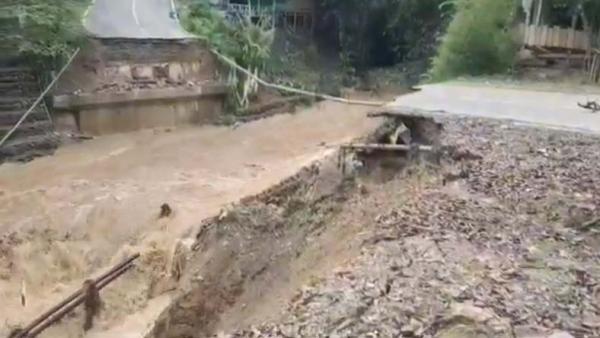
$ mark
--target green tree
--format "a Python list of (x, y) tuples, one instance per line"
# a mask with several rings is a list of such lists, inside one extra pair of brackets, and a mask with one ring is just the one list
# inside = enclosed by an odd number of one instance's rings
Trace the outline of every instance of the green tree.
[(442, 5), (444, 1), (438, 0), (390, 0), (389, 3), (390, 10), (386, 10), (386, 19), (387, 25), (385, 33), (394, 48), (396, 61), (413, 60), (428, 58), (432, 56), (437, 46), (437, 39), (446, 22), (445, 12)]
[(512, 0), (454, 0), (456, 13), (451, 22), (433, 63), (431, 73), (433, 80), (444, 80), (463, 75), (481, 75), (507, 72), (513, 65), (517, 49), (513, 32), (516, 10), (516, 2)]
[(389, 65), (403, 61), (427, 58), (433, 53), (436, 42), (436, 37), (443, 25), (444, 19), (440, 6), (443, 0), (322, 0), (327, 16), (335, 16), (337, 21), (342, 60), (356, 69), (359, 73), (373, 66)]
[(0, 25), (1, 29), (0, 44), (7, 46), (20, 55), (31, 56), (37, 59), (56, 59), (68, 55), (80, 41), (83, 35), (82, 22), (82, 16), (88, 4), (88, 0), (4, 0), (0, 7)]
[[(267, 59), (269, 59), (274, 38), (274, 30), (271, 17), (272, 7), (264, 10), (265, 14), (257, 18), (241, 17), (237, 22), (230, 22), (225, 19), (224, 14), (214, 9), (207, 0), (190, 0), (184, 6), (182, 18), (182, 22), (185, 29), (203, 39), (214, 49), (232, 59), (242, 67), (257, 75), (261, 75), (265, 71)], [(234, 104), (235, 109), (248, 107), (250, 96), (256, 93), (257, 85), (253, 79), (243, 75), (233, 69), (229, 74), (230, 80), (236, 87)]]
[(547, 0), (548, 6), (556, 10), (560, 10), (569, 16), (581, 16), (584, 20), (584, 25), (589, 25), (589, 29), (596, 31), (600, 28), (600, 1), (596, 0)]

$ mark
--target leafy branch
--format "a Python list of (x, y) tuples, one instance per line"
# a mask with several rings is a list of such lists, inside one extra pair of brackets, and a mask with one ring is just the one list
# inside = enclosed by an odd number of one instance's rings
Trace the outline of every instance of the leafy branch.
[[(183, 8), (182, 22), (186, 30), (202, 38), (214, 49), (232, 59), (239, 65), (258, 77), (265, 71), (266, 63), (270, 56), (274, 37), (273, 18), (267, 9), (258, 11), (262, 14), (257, 18), (253, 19), (247, 16), (243, 16), (234, 21), (227, 21), (224, 14), (211, 7), (207, 0), (195, 0), (190, 2)], [(254, 79), (239, 72), (232, 68), (227, 79), (235, 88), (233, 97), (235, 109), (243, 109), (248, 107), (251, 97), (256, 94), (258, 87)]]

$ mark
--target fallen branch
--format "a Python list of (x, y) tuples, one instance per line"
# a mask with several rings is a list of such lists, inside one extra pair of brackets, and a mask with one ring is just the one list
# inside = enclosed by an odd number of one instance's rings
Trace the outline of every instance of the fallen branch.
[(368, 113), (368, 117), (424, 117), (432, 117), (447, 113), (446, 111), (442, 110), (428, 110), (416, 108), (409, 107), (395, 106), (390, 106), (374, 112)]
[(600, 104), (599, 104), (595, 101), (588, 101), (586, 104), (578, 103), (578, 106), (582, 108), (590, 110), (594, 113), (600, 111)]
[[(85, 295), (82, 289), (80, 289), (55, 306), (50, 309), (41, 315), (20, 331), (20, 333), (14, 337), (17, 338), (27, 338), (34, 337), (63, 317), (79, 305), (85, 301)], [(99, 291), (133, 266), (133, 261), (140, 257), (140, 254), (138, 253), (125, 260), (112, 268), (94, 281)]]

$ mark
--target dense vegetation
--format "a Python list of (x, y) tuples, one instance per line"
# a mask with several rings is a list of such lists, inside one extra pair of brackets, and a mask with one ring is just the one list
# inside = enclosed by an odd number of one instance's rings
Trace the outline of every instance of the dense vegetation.
[[(316, 55), (324, 53), (323, 47), (334, 47), (346, 78), (360, 78), (371, 69), (419, 60), (423, 66), (431, 63), (430, 73), (434, 80), (442, 80), (464, 75), (481, 75), (507, 72), (513, 66), (517, 49), (514, 28), (519, 19), (523, 19), (522, 0), (316, 0), (318, 5), (317, 18), (317, 33), (314, 37), (319, 48), (307, 45), (295, 49), (304, 51), (312, 60)], [(286, 56), (271, 57), (274, 32), (267, 27), (246, 20), (237, 25), (233, 25), (209, 7), (209, 0), (186, 0), (190, 3), (184, 21), (187, 29), (207, 39), (213, 47), (233, 58), (239, 64), (258, 73), (268, 72), (278, 64), (274, 59), (289, 60)], [(547, 0), (544, 18), (551, 21), (556, 21), (555, 15), (571, 18), (577, 13), (584, 13), (585, 23), (593, 30), (600, 28), (600, 0)], [(262, 5), (275, 4), (282, 1), (261, 1)], [(241, 81), (240, 90), (244, 89), (247, 84)], [(353, 86), (356, 82), (342, 81)]]
[(255, 71), (262, 71), (270, 54), (273, 41), (274, 31), (270, 24), (270, 19), (268, 11), (260, 20), (254, 22), (245, 17), (241, 17), (235, 22), (228, 22), (222, 14), (211, 7), (208, 0), (189, 1), (183, 12), (183, 25), (185, 29), (205, 39), (213, 48), (235, 60), (242, 67)]
[(454, 4), (456, 12), (435, 58), (433, 62), (431, 73), (434, 80), (443, 80), (462, 75), (479, 75), (500, 73), (508, 70), (512, 66), (517, 49), (514, 37), (514, 27), (517, 4), (514, 0), (455, 0)]
[(53, 62), (70, 54), (75, 46), (79, 44), (82, 36), (82, 17), (89, 0), (3, 0), (0, 6), (0, 45), (9, 47), (3, 49), (3, 53), (8, 52), (29, 57), (34, 60), (42, 63)]
[[(261, 75), (271, 54), (271, 49), (274, 37), (274, 30), (270, 14), (268, 9), (256, 22), (247, 17), (241, 17), (234, 21), (227, 21), (223, 14), (213, 8), (208, 0), (190, 0), (185, 2), (183, 9), (182, 22), (185, 29), (204, 39), (214, 49), (232, 59), (239, 65), (257, 75)], [(235, 109), (247, 107), (252, 95), (256, 94), (257, 86), (253, 79), (244, 75), (233, 69), (229, 71), (229, 81), (235, 85), (234, 97), (230, 102)]]
[[(530, 11), (534, 12), (538, 2), (518, 0), (453, 0), (447, 2), (455, 7), (455, 13), (433, 63), (431, 74), (434, 80), (443, 80), (463, 75), (481, 75), (501, 73), (506, 72), (513, 66), (517, 48), (514, 29), (517, 22), (524, 22), (524, 6), (534, 4)], [(539, 23), (566, 27), (570, 27), (575, 23), (577, 28), (597, 33), (600, 28), (600, 0), (545, 0), (543, 4)], [(591, 41), (597, 46), (599, 41)]]
[[(373, 67), (387, 66), (414, 60), (428, 60), (436, 53), (431, 73), (436, 80), (463, 75), (479, 75), (506, 71), (513, 63), (515, 48), (511, 29), (522, 12), (521, 5), (528, 1), (518, 0), (316, 0), (319, 7), (317, 25), (323, 29), (316, 38), (328, 38), (337, 48), (337, 53), (346, 71), (352, 74), (359, 74)], [(3, 0), (0, 6), (0, 43), (3, 47), (4, 56), (17, 54), (46, 62), (66, 57), (82, 40), (82, 16), (90, 0)], [(264, 19), (252, 23), (249, 18), (241, 18), (237, 24), (232, 24), (210, 6), (210, 0), (180, 0), (184, 5), (182, 18), (185, 28), (203, 37), (216, 49), (229, 56), (242, 66), (258, 73), (264, 72), (272, 50), (274, 33), (270, 24), (269, 10), (284, 0), (252, 0), (253, 5), (259, 4), (266, 9)], [(596, 33), (600, 28), (600, 0), (546, 0), (542, 21), (568, 25), (574, 17), (584, 18), (577, 25)]]
[(596, 0), (548, 0), (544, 10), (544, 21), (563, 26), (569, 26), (573, 17), (582, 16), (584, 19), (581, 24), (582, 28), (597, 31), (600, 29), (600, 1)]
[(378, 66), (388, 66), (401, 62), (430, 57), (434, 52), (437, 38), (444, 26), (445, 18), (441, 5), (443, 0), (322, 0), (323, 10), (323, 21), (335, 20), (342, 59), (359, 73), (371, 67)]
[[(430, 72), (434, 80), (442, 80), (464, 75), (479, 75), (503, 73), (511, 69), (514, 63), (517, 48), (514, 29), (517, 22), (524, 19), (523, 5), (532, 1), (514, 0), (321, 0), (324, 10), (323, 20), (336, 20), (340, 58), (349, 72), (359, 75), (372, 67), (391, 65), (414, 60), (428, 60), (435, 54)], [(542, 22), (569, 26), (574, 22), (578, 22), (578, 28), (596, 32), (600, 31), (600, 0), (545, 0), (542, 12)], [(600, 45), (599, 41), (594, 41), (596, 46)]]

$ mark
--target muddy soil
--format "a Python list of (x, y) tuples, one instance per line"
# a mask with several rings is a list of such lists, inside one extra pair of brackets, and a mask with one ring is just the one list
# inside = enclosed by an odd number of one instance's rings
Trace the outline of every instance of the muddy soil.
[[(515, 126), (511, 124), (481, 120), (443, 120), (441, 164), (421, 163), (406, 166), (389, 179), (362, 172), (351, 180), (336, 177), (326, 163), (317, 166), (319, 174), (308, 175), (282, 200), (253, 200), (225, 213), (201, 231), (187, 266), (181, 295), (158, 323), (151, 337), (428, 337), (448, 338), (493, 337), (543, 338), (600, 337), (599, 255), (598, 250), (598, 188), (600, 180), (598, 137)], [(332, 177), (327, 189), (321, 190), (320, 177)]]

